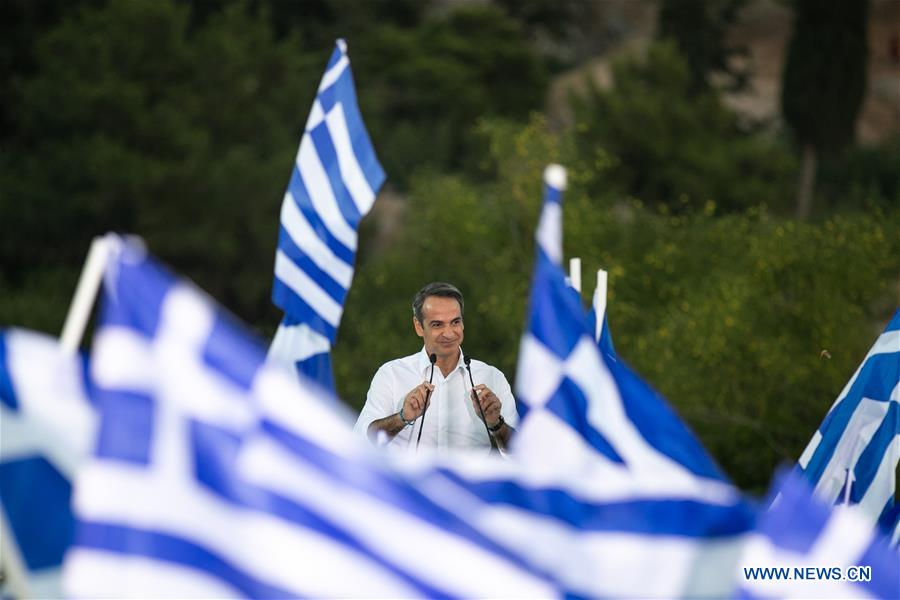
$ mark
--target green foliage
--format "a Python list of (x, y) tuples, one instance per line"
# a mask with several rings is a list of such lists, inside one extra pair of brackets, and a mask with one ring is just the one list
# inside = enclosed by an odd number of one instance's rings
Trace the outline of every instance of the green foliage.
[(900, 205), (900, 134), (873, 146), (856, 147), (848, 150), (838, 159), (824, 162), (819, 173), (819, 196), (824, 200), (823, 204), (831, 211), (866, 210), (878, 207), (883, 209)]
[(747, 0), (661, 0), (658, 15), (658, 38), (673, 40), (688, 64), (692, 91), (705, 91), (711, 87), (710, 77), (714, 75), (724, 76), (730, 89), (740, 89), (746, 85), (749, 73), (734, 66), (732, 58), (746, 55), (746, 48), (730, 45), (727, 41), (728, 29), (736, 22), (739, 11), (747, 4)]
[[(271, 16), (271, 24), (279, 37), (291, 34), (299, 35), (306, 51), (315, 51), (331, 45), (336, 38), (344, 38), (355, 43), (374, 29), (373, 25), (412, 29), (421, 25), (433, 8), (434, 0), (308, 0), (296, 1), (274, 0), (256, 0), (266, 8)], [(209, 0), (193, 0), (192, 4), (195, 12)], [(224, 5), (230, 0), (217, 0)]]
[(393, 184), (405, 188), (416, 168), (471, 169), (484, 154), (472, 131), (479, 117), (501, 116), (520, 120), (541, 106), (547, 85), (547, 69), (530, 46), (520, 26), (498, 9), (489, 5), (462, 5), (445, 15), (431, 17), (415, 29), (386, 26), (376, 29), (361, 39), (354, 57), (354, 70), (361, 87), (360, 102), (378, 151)]
[[(289, 39), (275, 44), (264, 16), (250, 17), (242, 4), (233, 5), (193, 32), (188, 31), (188, 10), (169, 2), (112, 2), (104, 8), (83, 10), (41, 39), (35, 51), (40, 71), (23, 83), (17, 105), (23, 133), (3, 150), (0, 178), (5, 198), (0, 204), (0, 221), (5, 225), (0, 250), (4, 287), (26, 290), (42, 269), (79, 268), (91, 237), (112, 230), (139, 232), (156, 252), (247, 319), (254, 321), (276, 314), (268, 299), (271, 281), (257, 275), (263, 265), (272, 265), (280, 202), (305, 114), (297, 106), (309, 106), (324, 59), (308, 60)], [(26, 318), (21, 325), (39, 325)]]
[(4, 0), (0, 5), (0, 143), (6, 140), (18, 126), (9, 98), (22, 77), (33, 74), (36, 68), (33, 46), (35, 42), (45, 32), (60, 22), (63, 17), (77, 11), (80, 6), (97, 2), (101, 0)]
[(573, 27), (577, 27), (579, 19), (583, 19), (589, 16), (585, 3), (575, 0), (495, 0), (495, 4), (503, 8), (506, 13), (513, 17), (525, 27), (533, 31), (535, 35), (541, 35), (555, 39), (561, 39), (570, 34)]
[(865, 94), (866, 79), (868, 0), (849, 2), (845, 0), (794, 0), (794, 29), (790, 42), (783, 76), (781, 101), (783, 115), (800, 145), (810, 144), (823, 154), (834, 154), (845, 148), (853, 139), (855, 123)]
[(613, 65), (614, 85), (607, 92), (593, 85), (584, 96), (572, 98), (576, 121), (575, 139), (580, 161), (599, 162), (608, 167), (588, 190), (597, 196), (611, 190), (638, 198), (650, 205), (662, 206), (673, 212), (703, 210), (711, 201), (719, 212), (738, 211), (761, 204), (779, 208), (788, 202), (796, 163), (786, 148), (770, 137), (741, 130), (733, 113), (725, 107), (715, 91), (691, 93), (691, 78), (687, 64), (671, 44), (658, 44), (650, 47), (645, 58), (626, 56)]

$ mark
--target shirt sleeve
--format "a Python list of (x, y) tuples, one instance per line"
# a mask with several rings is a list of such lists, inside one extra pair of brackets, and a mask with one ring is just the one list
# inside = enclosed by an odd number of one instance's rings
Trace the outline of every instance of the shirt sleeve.
[(514, 397), (510, 386), (504, 374), (498, 369), (491, 367), (493, 374), (492, 378), (494, 385), (490, 387), (501, 401), (501, 414), (506, 422), (512, 427), (516, 427), (519, 420)]
[(395, 413), (393, 393), (393, 378), (384, 364), (375, 374), (369, 388), (364, 406), (354, 427), (354, 432), (367, 439), (367, 432), (369, 425), (374, 421), (388, 416)]

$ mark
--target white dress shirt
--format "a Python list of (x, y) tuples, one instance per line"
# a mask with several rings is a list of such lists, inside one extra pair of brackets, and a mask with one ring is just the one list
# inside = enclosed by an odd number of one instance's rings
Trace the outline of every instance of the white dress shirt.
[[(490, 450), (490, 442), (484, 426), (471, 401), (471, 386), (461, 350), (457, 366), (445, 378), (439, 367), (435, 366), (433, 382), (434, 387), (425, 416), (420, 445), (439, 450), (484, 448), (486, 452)], [(372, 380), (365, 404), (354, 428), (356, 432), (365, 437), (369, 426), (373, 421), (398, 413), (402, 407), (405, 396), (415, 387), (428, 380), (431, 368), (431, 364), (424, 348), (418, 353), (386, 363), (379, 368)], [(470, 364), (475, 385), (483, 383), (500, 399), (502, 416), (509, 426), (515, 427), (519, 420), (510, 386), (502, 372), (483, 362), (473, 359)], [(413, 425), (404, 427), (387, 445), (391, 450), (414, 451), (422, 420), (420, 416)]]

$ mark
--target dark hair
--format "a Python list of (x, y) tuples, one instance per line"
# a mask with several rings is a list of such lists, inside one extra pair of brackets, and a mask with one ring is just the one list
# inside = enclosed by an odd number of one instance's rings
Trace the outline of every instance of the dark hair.
[(423, 325), (423, 306), (426, 298), (432, 296), (436, 296), (455, 299), (459, 303), (461, 316), (464, 310), (464, 301), (461, 292), (452, 284), (444, 282), (433, 282), (426, 285), (417, 292), (413, 299), (412, 305), (414, 316), (419, 323)]

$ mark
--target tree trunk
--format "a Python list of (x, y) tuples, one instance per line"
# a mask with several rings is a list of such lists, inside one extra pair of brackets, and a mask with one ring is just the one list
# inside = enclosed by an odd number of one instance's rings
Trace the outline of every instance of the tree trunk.
[(805, 144), (803, 150), (800, 181), (798, 186), (796, 215), (798, 219), (805, 220), (809, 218), (811, 212), (815, 185), (817, 166), (817, 159), (815, 147), (811, 144)]

